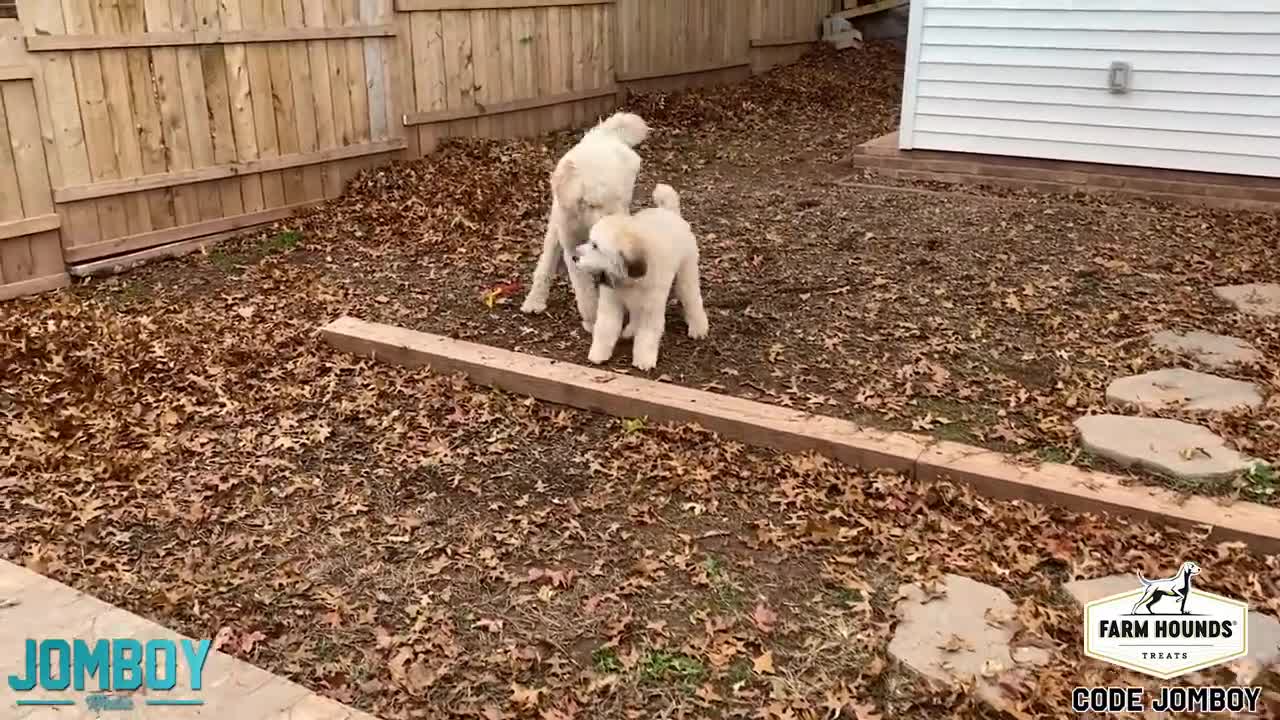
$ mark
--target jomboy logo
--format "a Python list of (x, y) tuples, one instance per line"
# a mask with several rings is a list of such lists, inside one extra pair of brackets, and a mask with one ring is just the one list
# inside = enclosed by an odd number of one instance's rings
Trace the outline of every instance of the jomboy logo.
[(1085, 655), (1162, 679), (1168, 679), (1244, 656), (1247, 652), (1247, 604), (1194, 588), (1194, 583), (1202, 568), (1194, 562), (1184, 562), (1175, 575), (1151, 581), (1138, 574), (1138, 586), (1133, 590), (1089, 603), (1085, 608)]

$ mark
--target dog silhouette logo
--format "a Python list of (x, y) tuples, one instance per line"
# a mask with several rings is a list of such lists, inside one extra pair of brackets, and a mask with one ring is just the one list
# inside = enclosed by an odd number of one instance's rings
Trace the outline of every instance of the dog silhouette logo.
[(1136, 574), (1143, 587), (1142, 595), (1134, 606), (1130, 614), (1137, 615), (1140, 610), (1146, 610), (1147, 614), (1155, 615), (1153, 606), (1166, 596), (1179, 599), (1179, 614), (1188, 616), (1187, 602), (1192, 592), (1192, 578), (1200, 573), (1201, 569), (1197, 563), (1189, 561), (1183, 563), (1179, 570), (1173, 577), (1157, 580), (1146, 580), (1140, 571)]
[[(1197, 562), (1185, 561), (1172, 576), (1159, 579), (1147, 579), (1142, 572), (1136, 572), (1138, 587), (1086, 603), (1084, 610), (1084, 655), (1163, 679), (1168, 679), (1247, 655), (1247, 603), (1195, 588), (1203, 569)], [(1123, 587), (1131, 581), (1113, 578), (1105, 581)]]

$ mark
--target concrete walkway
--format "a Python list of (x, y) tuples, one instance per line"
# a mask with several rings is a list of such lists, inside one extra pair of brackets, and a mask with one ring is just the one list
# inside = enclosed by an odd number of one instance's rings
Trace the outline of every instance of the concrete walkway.
[[(312, 693), (303, 687), (220, 652), (210, 652), (202, 674), (202, 690), (191, 691), (186, 661), (178, 659), (176, 687), (168, 691), (130, 694), (132, 709), (101, 709), (96, 713), (87, 698), (101, 693), (69, 690), (17, 692), (8, 683), (9, 675), (26, 676), (26, 639), (85, 640), (91, 647), (97, 639), (171, 640), (177, 642), (186, 638), (170, 630), (9, 562), (0, 561), (0, 717), (15, 720), (75, 720), (102, 717), (121, 720), (150, 719), (182, 720), (186, 718), (252, 720), (377, 720), (372, 716)], [(85, 682), (89, 690), (97, 690), (96, 677)], [(31, 702), (57, 702), (61, 705), (35, 705)], [(159, 704), (186, 701), (187, 705)]]

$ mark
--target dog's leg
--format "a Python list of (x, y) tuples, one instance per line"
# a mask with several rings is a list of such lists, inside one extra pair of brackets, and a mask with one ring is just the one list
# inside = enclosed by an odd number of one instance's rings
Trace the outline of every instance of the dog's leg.
[(709, 323), (704, 307), (701, 291), (697, 255), (686, 260), (677, 273), (675, 280), (675, 291), (682, 308), (688, 331), (689, 337), (696, 339), (705, 337), (709, 329)]
[(559, 236), (559, 214), (554, 207), (550, 216), (542, 250), (533, 274), (530, 289), (521, 308), (522, 313), (533, 314), (545, 311), (552, 281), (556, 273), (558, 264), (562, 262), (561, 255), (563, 251)]
[(588, 332), (593, 332), (593, 327), (596, 321), (597, 308), (599, 304), (599, 289), (589, 274), (581, 271), (575, 264), (566, 260), (569, 278), (572, 285), (584, 329)]
[(589, 361), (596, 364), (607, 362), (611, 357), (617, 342), (623, 319), (624, 307), (612, 288), (606, 287), (601, 290), (598, 302), (597, 314), (592, 336), (592, 342), (588, 357)]
[(645, 371), (653, 369), (657, 364), (660, 344), (665, 327), (665, 301), (648, 302), (643, 308), (638, 308), (633, 347), (633, 367)]

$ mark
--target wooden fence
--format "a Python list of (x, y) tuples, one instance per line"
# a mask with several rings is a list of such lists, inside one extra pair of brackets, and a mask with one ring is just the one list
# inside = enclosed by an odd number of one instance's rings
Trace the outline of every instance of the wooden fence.
[(395, 157), (421, 157), (449, 136), (521, 137), (586, 124), (617, 106), (626, 89), (674, 88), (736, 80), (780, 62), (790, 62), (818, 40), (820, 23), (838, 0), (17, 0), (17, 20), (0, 18), (0, 180), (0, 299), (65, 285), (69, 276), (206, 244), (251, 226), (285, 218), (297, 209), (339, 195), (351, 174)]

